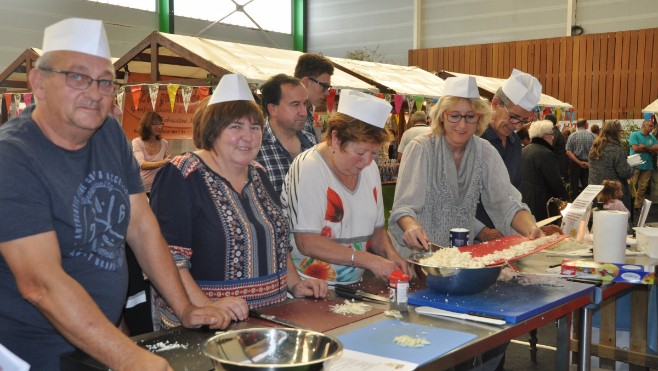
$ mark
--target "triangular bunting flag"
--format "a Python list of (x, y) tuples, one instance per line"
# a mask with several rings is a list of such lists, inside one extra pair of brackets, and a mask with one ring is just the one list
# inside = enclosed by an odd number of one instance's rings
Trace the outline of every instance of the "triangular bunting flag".
[(26, 93), (22, 95), (26, 106), (29, 106), (31, 104), (32, 100), (32, 93)]
[(153, 111), (155, 111), (159, 89), (159, 84), (155, 83), (154, 84), (150, 84), (148, 85), (149, 91), (149, 95), (151, 100)]
[(417, 96), (415, 97), (416, 111), (420, 111), (422, 108), (422, 106), (424, 99), (422, 96)]
[(182, 89), (182, 95), (184, 107), (186, 114), (188, 111), (188, 109), (191, 98), (193, 87), (189, 86), (183, 86)]
[(124, 86), (120, 86), (117, 91), (116, 100), (116, 102), (118, 106), (123, 112), (124, 108), (125, 88)]
[(134, 85), (130, 87), (134, 106), (134, 110), (137, 110), (138, 108), (141, 95), (142, 86), (140, 85)]
[(167, 87), (168, 94), (170, 102), (171, 110), (171, 112), (174, 112), (174, 108), (176, 96), (178, 89), (180, 85), (178, 84), (168, 84)]
[(202, 100), (208, 96), (209, 96), (210, 92), (210, 88), (208, 87), (198, 87), (198, 92), (199, 100)]
[(4, 99), (7, 111), (8, 112), (9, 112), (11, 108), (11, 103), (12, 95), (11, 93), (8, 93), (4, 94)]
[(394, 100), (394, 107), (396, 114), (400, 114), (400, 110), (401, 110), (404, 99), (404, 96), (400, 94), (395, 94), (393, 98)]
[(411, 114), (413, 109), (414, 103), (415, 100), (413, 96), (408, 96), (407, 98), (406, 96), (408, 107), (408, 113)]
[(326, 97), (326, 104), (327, 112), (332, 113), (333, 111), (336, 94), (336, 89), (331, 88), (333, 89), (330, 89), (327, 96)]

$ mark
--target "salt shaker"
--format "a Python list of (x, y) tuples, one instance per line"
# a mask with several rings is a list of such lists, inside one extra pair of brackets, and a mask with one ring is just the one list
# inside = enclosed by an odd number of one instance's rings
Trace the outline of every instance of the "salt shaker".
[(407, 295), (409, 284), (410, 277), (398, 269), (398, 270), (393, 271), (389, 277), (389, 309), (394, 310), (403, 311), (407, 311)]

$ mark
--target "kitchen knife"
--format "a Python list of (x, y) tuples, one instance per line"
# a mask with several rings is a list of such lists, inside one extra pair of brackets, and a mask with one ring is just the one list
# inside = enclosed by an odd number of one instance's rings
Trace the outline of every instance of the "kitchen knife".
[(368, 301), (378, 303), (389, 303), (389, 298), (384, 297), (367, 292), (363, 290), (357, 289), (352, 288), (344, 285), (337, 284), (333, 287), (337, 295), (343, 297), (360, 300)]
[(550, 217), (540, 221), (536, 222), (536, 224), (538, 227), (542, 227), (547, 225), (557, 220), (562, 217), (562, 215), (558, 215), (556, 216)]
[(249, 316), (267, 321), (288, 327), (307, 330), (311, 330), (310, 329), (291, 321), (277, 317), (273, 315), (264, 314), (259, 311), (254, 309), (249, 309)]
[(497, 325), (505, 325), (507, 321), (500, 319), (496, 319), (489, 317), (483, 317), (483, 316), (454, 312), (440, 309), (427, 306), (415, 307), (416, 313), (422, 314), (430, 316), (438, 316), (454, 318), (467, 320)]

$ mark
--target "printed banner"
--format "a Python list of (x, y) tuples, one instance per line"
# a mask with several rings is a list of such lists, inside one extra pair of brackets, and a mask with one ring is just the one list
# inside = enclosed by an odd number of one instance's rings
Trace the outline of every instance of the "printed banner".
[(182, 95), (176, 95), (173, 113), (170, 108), (170, 99), (167, 91), (163, 90), (159, 91), (155, 99), (151, 99), (149, 94), (133, 94), (138, 97), (136, 106), (125, 107), (122, 122), (123, 127), (127, 137), (131, 140), (138, 136), (138, 130), (140, 121), (143, 114), (152, 110), (153, 102), (155, 102), (155, 111), (162, 116), (164, 125), (163, 130), (162, 137), (166, 139), (192, 139), (192, 118), (199, 104), (199, 92), (203, 89), (191, 89), (191, 97), (188, 109), (185, 109)]

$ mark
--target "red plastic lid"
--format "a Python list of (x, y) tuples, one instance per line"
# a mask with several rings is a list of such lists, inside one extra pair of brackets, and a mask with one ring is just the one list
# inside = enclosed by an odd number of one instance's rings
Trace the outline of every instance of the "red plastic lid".
[(409, 275), (403, 273), (402, 270), (398, 269), (390, 273), (389, 280), (407, 281), (411, 280), (410, 279)]

